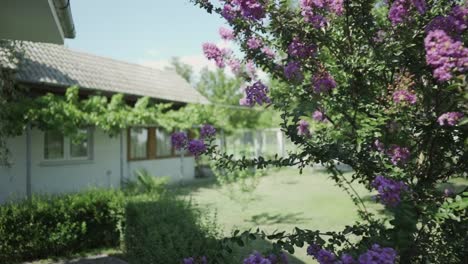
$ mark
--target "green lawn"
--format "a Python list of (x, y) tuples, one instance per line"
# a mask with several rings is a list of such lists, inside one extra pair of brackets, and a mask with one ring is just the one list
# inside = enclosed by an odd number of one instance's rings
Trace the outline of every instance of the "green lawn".
[[(206, 181), (185, 188), (185, 195), (189, 195), (199, 206), (212, 213), (216, 212), (218, 221), (227, 236), (235, 229), (243, 230), (257, 227), (269, 232), (280, 230), (292, 231), (294, 227), (325, 230), (341, 230), (345, 225), (352, 224), (357, 219), (356, 208), (347, 194), (341, 191), (325, 173), (317, 170), (305, 170), (302, 175), (296, 170), (289, 169), (273, 172), (261, 178), (253, 192), (249, 193), (241, 192), (236, 187), (219, 186)], [(292, 263), (314, 263), (305, 253), (305, 248), (297, 250)], [(383, 207), (369, 200), (370, 195), (362, 186), (356, 185), (355, 189), (366, 198), (368, 206), (374, 211)], [(267, 242), (261, 242), (261, 244), (253, 245), (262, 248), (268, 246)]]

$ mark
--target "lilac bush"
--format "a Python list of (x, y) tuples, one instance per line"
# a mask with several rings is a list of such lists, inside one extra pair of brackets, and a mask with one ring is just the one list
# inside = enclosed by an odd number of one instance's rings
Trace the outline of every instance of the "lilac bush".
[[(236, 169), (295, 166), (302, 170), (320, 163), (330, 174), (330, 179), (352, 198), (361, 220), (338, 231), (308, 230), (297, 228), (292, 232), (280, 231), (270, 234), (259, 231), (247, 233), (242, 239), (258, 237), (272, 241), (272, 252), (287, 251), (291, 253), (308, 244), (307, 253), (321, 263), (466, 263), (466, 246), (468, 193), (443, 191), (439, 186), (452, 179), (465, 176), (468, 170), (467, 84), (468, 60), (468, 3), (463, 0), (373, 0), (309, 0), (289, 1), (257, 0), (191, 0), (210, 13), (219, 14), (232, 29), (244, 58), (238, 59), (248, 86), (239, 104), (249, 107), (270, 107), (282, 113), (281, 129), (298, 148), (287, 157), (237, 159), (222, 152), (208, 141), (206, 153), (214, 159), (219, 167), (230, 170)], [(361, 185), (377, 195), (371, 201), (383, 204), (385, 214), (377, 216), (355, 189), (354, 185)], [(216, 63), (233, 55), (210, 47), (206, 55)], [(256, 80), (259, 74), (247, 74), (246, 65), (269, 73), (270, 82)], [(353, 170), (350, 176), (345, 176), (338, 163), (348, 164)], [(269, 85), (272, 81), (281, 85), (273, 89)], [(239, 237), (235, 236), (227, 240), (239, 242)]]

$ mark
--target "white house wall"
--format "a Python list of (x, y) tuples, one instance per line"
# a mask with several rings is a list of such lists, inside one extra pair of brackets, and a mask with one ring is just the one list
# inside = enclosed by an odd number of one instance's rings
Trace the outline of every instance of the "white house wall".
[(120, 188), (120, 142), (119, 137), (110, 137), (99, 130), (94, 130), (92, 147), (93, 151), (92, 160), (88, 161), (72, 162), (65, 161), (56, 163), (44, 162), (43, 156), (44, 150), (44, 132), (37, 130), (32, 130), (32, 176), (32, 189), (33, 193), (53, 193), (74, 192), (90, 188)]
[(26, 194), (26, 136), (20, 136), (18, 137), (12, 138), (7, 141), (7, 145), (11, 153), (10, 159), (11, 165), (10, 167), (6, 167), (0, 166), (0, 202), (4, 201), (9, 197), (24, 197)]
[[(126, 136), (123, 136), (123, 149), (120, 148), (120, 137), (110, 137), (98, 129), (93, 131), (93, 159), (89, 161), (75, 162), (45, 162), (43, 158), (44, 148), (44, 132), (33, 128), (31, 135), (31, 188), (33, 194), (51, 194), (75, 192), (91, 188), (119, 188), (121, 181), (121, 151), (123, 155), (122, 175), (124, 180), (129, 179), (134, 179), (136, 170), (146, 169), (151, 175), (158, 177), (170, 176), (170, 182), (175, 183), (181, 180), (188, 181), (194, 179), (195, 169), (195, 161), (193, 157), (184, 157), (184, 176), (180, 177), (180, 158), (174, 158), (139, 161), (127, 161)], [(26, 135), (7, 140), (7, 144), (11, 152), (12, 167), (0, 167), (0, 203), (12, 198), (26, 196)]]
[(130, 178), (130, 179), (134, 179), (136, 171), (144, 169), (148, 171), (152, 175), (158, 177), (169, 177), (171, 183), (176, 183), (181, 181), (189, 181), (194, 179), (195, 171), (195, 159), (192, 157), (185, 157), (183, 161), (184, 169), (183, 168), (184, 174), (181, 178), (181, 163), (180, 158), (172, 158), (152, 160), (138, 161), (130, 161), (128, 165), (127, 172)]

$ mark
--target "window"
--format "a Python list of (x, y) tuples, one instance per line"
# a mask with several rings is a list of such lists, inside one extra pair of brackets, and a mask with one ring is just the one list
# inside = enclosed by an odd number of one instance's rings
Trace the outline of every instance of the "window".
[(64, 159), (64, 137), (61, 133), (57, 132), (50, 131), (45, 133), (44, 156), (45, 160), (51, 160)]
[(156, 143), (156, 157), (174, 156), (173, 155), (173, 150), (171, 142), (170, 133), (160, 128), (157, 128), (153, 131), (155, 131)]
[(128, 160), (136, 160), (155, 159), (162, 158), (175, 157), (179, 155), (179, 152), (174, 150), (171, 143), (171, 132), (167, 131), (162, 128), (154, 127), (150, 127), (146, 128), (132, 128), (128, 130)]
[(144, 128), (133, 128), (129, 130), (129, 143), (130, 141), (129, 148), (129, 158), (132, 159), (144, 159), (148, 158), (148, 129)]
[(44, 137), (44, 160), (90, 160), (92, 155), (91, 154), (91, 129), (83, 129), (78, 131), (74, 137), (66, 137), (59, 132), (55, 131), (49, 131), (45, 132)]

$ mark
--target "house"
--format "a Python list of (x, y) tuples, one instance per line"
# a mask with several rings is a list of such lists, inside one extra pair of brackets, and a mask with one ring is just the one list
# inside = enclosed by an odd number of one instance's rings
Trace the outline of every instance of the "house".
[(60, 44), (64, 44), (64, 38), (75, 38), (75, 29), (70, 6), (70, 0), (2, 0), (0, 8), (0, 39), (9, 39), (22, 40)]
[[(195, 168), (195, 159), (189, 156), (182, 160), (173, 150), (170, 143), (170, 133), (158, 127), (137, 127), (122, 131), (118, 137), (110, 137), (95, 127), (79, 131), (85, 135), (80, 142), (73, 141), (59, 133), (35, 129), (27, 130), (23, 135), (6, 140), (11, 153), (12, 166), (8, 167), (0, 167), (0, 202), (12, 197), (22, 197), (37, 193), (58, 193), (79, 191), (92, 187), (107, 188), (120, 187), (123, 181), (131, 180), (136, 170), (144, 169), (154, 176), (169, 176), (172, 182), (194, 178)], [(123, 93), (127, 100), (135, 100), (140, 97), (147, 96), (161, 102), (171, 102), (178, 107), (190, 103), (207, 103), (209, 102), (174, 71), (164, 71), (71, 50), (61, 45), (46, 43), (23, 42), (24, 58), (16, 76), (18, 85), (28, 87), (31, 92), (39, 95), (49, 92), (62, 95), (67, 87), (77, 85), (83, 95), (99, 92), (104, 95)]]

